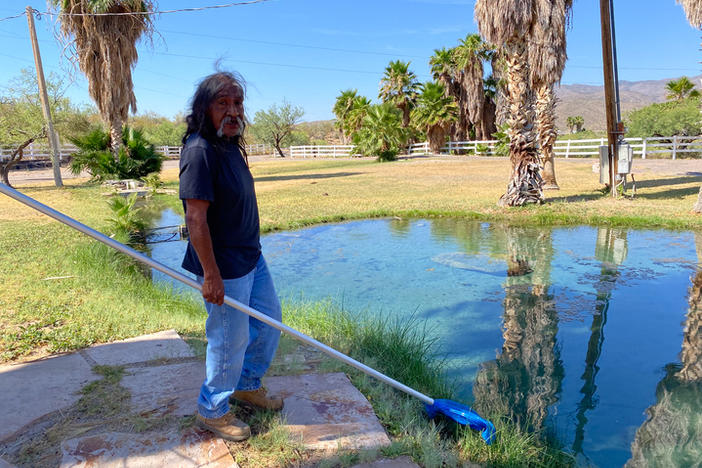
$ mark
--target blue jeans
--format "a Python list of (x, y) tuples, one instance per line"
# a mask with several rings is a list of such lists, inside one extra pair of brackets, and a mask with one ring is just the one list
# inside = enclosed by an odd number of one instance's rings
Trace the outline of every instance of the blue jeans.
[[(269, 367), (277, 348), (280, 334), (278, 330), (240, 311), (225, 304), (218, 306), (204, 301), (208, 315), (206, 326), (207, 347), (206, 354), (206, 375), (198, 400), (198, 411), (205, 418), (219, 418), (229, 411), (228, 398), (236, 390), (255, 390), (261, 386), (261, 379)], [(225, 294), (230, 297), (278, 321), (282, 318), (281, 307), (266, 263), (262, 254), (254, 269), (243, 277), (224, 281)], [(204, 277), (198, 277), (198, 281), (202, 284)]]

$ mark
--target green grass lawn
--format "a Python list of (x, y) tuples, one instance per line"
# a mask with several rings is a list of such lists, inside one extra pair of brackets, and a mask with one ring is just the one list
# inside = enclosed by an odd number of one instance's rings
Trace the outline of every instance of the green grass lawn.
[[(615, 200), (601, 193), (597, 175), (591, 172), (592, 161), (560, 160), (556, 169), (561, 190), (546, 192), (547, 204), (520, 208), (498, 208), (496, 202), (505, 189), (510, 169), (508, 160), (495, 158), (449, 159), (416, 158), (381, 164), (365, 159), (325, 160), (268, 160), (251, 163), (255, 177), (263, 231), (297, 228), (317, 223), (385, 216), (413, 217), (428, 216), (450, 216), (515, 223), (554, 224), (603, 224), (638, 227), (662, 227), (676, 229), (697, 229), (702, 227), (702, 218), (691, 211), (699, 189), (700, 177), (639, 175), (637, 197)], [(176, 298), (153, 287), (149, 281), (141, 276), (119, 274), (120, 262), (114, 261), (114, 255), (79, 233), (2, 195), (0, 199), (0, 269), (4, 286), (0, 291), (0, 324), (4, 332), (0, 341), (0, 355), (4, 361), (75, 349), (95, 343), (128, 337), (171, 327), (186, 335), (201, 335), (203, 314), (197, 298)], [(20, 186), (22, 192), (107, 234), (108, 212), (104, 188), (71, 179), (62, 190), (48, 184)], [(158, 205), (182, 209), (176, 195), (158, 195)], [(177, 188), (177, 170), (171, 169), (161, 173), (167, 187)]]
[[(368, 160), (270, 160), (252, 162), (263, 231), (297, 228), (317, 223), (385, 216), (412, 217), (448, 216), (523, 224), (602, 224), (647, 228), (701, 229), (702, 218), (691, 211), (701, 185), (699, 176), (637, 175), (637, 197), (615, 200), (601, 193), (597, 175), (591, 171), (592, 161), (557, 161), (556, 168), (561, 190), (546, 192), (547, 204), (520, 208), (498, 208), (496, 202), (505, 189), (510, 170), (509, 161), (499, 158), (446, 159), (416, 158), (381, 164)], [(149, 282), (128, 260), (82, 235), (4, 196), (0, 196), (0, 328), (0, 361), (12, 362), (172, 328), (194, 344), (203, 342), (205, 313), (198, 295), (178, 296)], [(502, 447), (484, 448), (474, 434), (451, 432), (447, 446), (445, 430), (417, 420), (419, 408), (414, 402), (396, 415), (383, 416), (383, 409), (406, 405), (402, 399), (382, 386), (366, 384), (358, 375), (354, 382), (373, 398), (379, 416), (397, 439), (388, 455), (406, 453), (430, 467), (435, 460), (449, 465), (466, 458), (502, 466), (520, 466), (520, 457), (531, 456), (540, 463), (560, 465), (565, 460), (514, 429), (505, 429)], [(106, 189), (77, 180), (68, 180), (65, 187), (57, 190), (49, 183), (17, 187), (24, 193), (108, 235)], [(330, 334), (324, 327), (325, 320), (303, 321), (298, 306), (287, 306), (285, 316), (315, 335), (324, 336), (335, 342), (354, 343), (349, 330), (337, 330)], [(176, 195), (156, 195), (156, 205), (182, 209)], [(168, 188), (177, 188), (177, 169), (164, 170), (162, 177)], [(372, 360), (371, 351), (347, 347), (360, 358)]]

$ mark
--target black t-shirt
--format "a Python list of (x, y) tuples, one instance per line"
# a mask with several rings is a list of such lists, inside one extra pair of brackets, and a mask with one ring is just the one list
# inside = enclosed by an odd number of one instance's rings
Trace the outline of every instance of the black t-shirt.
[[(221, 144), (216, 147), (198, 134), (192, 134), (187, 140), (180, 157), (180, 181), (179, 196), (185, 207), (185, 199), (196, 199), (210, 201), (207, 213), (207, 221), (212, 240), (215, 259), (223, 279), (231, 279), (243, 276), (253, 269), (261, 255), (259, 220), (258, 210), (253, 178), (236, 144)], [(189, 241), (182, 265), (184, 269), (200, 276), (205, 275), (193, 245)]]

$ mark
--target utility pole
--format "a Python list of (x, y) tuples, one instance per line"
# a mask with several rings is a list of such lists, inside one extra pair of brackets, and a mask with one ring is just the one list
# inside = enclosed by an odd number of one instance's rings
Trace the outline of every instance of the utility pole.
[(619, 136), (622, 132), (621, 122), (618, 123), (615, 81), (615, 72), (616, 68), (613, 57), (614, 51), (612, 28), (612, 11), (611, 0), (600, 0), (602, 49), (604, 80), (605, 102), (605, 106), (608, 141), (609, 169), (609, 180), (612, 197), (616, 197), (617, 167), (617, 153)]
[(63, 185), (60, 171), (59, 150), (58, 140), (53, 125), (48, 96), (40, 53), (35, 28), (33, 10), (30, 6), (26, 6), (26, 12), (34, 57), (41, 104), (43, 113), (46, 123), (55, 183), (56, 187), (62, 187)]

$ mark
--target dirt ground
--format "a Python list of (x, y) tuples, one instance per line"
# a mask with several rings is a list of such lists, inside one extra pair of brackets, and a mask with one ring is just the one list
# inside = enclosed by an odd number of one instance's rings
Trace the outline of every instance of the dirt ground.
[[(652, 173), (662, 175), (702, 175), (702, 160), (694, 159), (679, 159), (675, 160), (661, 159), (635, 159), (632, 167), (634, 175), (639, 174)], [(9, 177), (11, 185), (30, 185), (38, 183), (44, 183), (53, 181), (53, 171), (50, 167), (45, 169), (19, 170), (9, 172)], [(579, 165), (592, 165), (596, 163), (596, 159), (573, 159), (557, 158), (555, 164), (557, 172), (558, 166), (570, 164)], [(482, 159), (481, 157), (451, 156), (415, 156), (410, 159), (427, 159), (431, 158), (448, 159), (458, 159), (477, 158)], [(76, 177), (66, 168), (61, 168), (62, 179), (73, 179), (79, 177), (86, 178), (90, 176), (86, 173)], [(175, 160), (168, 160), (164, 162), (163, 169), (177, 168), (179, 162)], [(251, 157), (250, 161), (270, 159), (279, 159), (268, 157)]]

